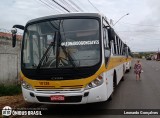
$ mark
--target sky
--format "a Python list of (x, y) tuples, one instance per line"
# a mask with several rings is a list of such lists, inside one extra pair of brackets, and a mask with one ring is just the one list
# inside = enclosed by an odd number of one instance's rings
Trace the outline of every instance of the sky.
[[(117, 24), (113, 27), (121, 39), (130, 46), (130, 47), (133, 52), (150, 51), (156, 51), (160, 50), (160, 12), (159, 14), (160, 8), (160, 0), (90, 0), (91, 3), (99, 10), (97, 10), (90, 4), (88, 0), (71, 0), (73, 1), (80, 7), (82, 8), (84, 12), (99, 12), (104, 14), (108, 19), (112, 19), (113, 20), (113, 24), (115, 23)], [(5, 29), (9, 30), (11, 29), (13, 25), (18, 24), (25, 25), (29, 20), (40, 17), (56, 14), (58, 14), (56, 7), (51, 1), (52, 0), (48, 0), (49, 4), (51, 7), (48, 6), (41, 2), (41, 1), (46, 2), (47, 0), (1, 0), (0, 9), (0, 31), (4, 30)], [(127, 13), (129, 13), (130, 14), (124, 17), (123, 17), (120, 21), (116, 23), (118, 20)], [(55, 0), (59, 2), (63, 2), (63, 0)], [(70, 0), (66, 0), (64, 1), (68, 1)]]

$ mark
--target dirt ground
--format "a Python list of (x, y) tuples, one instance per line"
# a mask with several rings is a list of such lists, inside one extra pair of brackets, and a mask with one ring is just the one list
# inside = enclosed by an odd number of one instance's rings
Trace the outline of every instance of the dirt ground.
[(38, 104), (28, 103), (24, 101), (22, 94), (18, 95), (12, 96), (4, 96), (0, 97), (0, 109), (3, 109), (3, 107), (8, 106), (9, 106), (14, 109), (14, 108), (29, 107), (34, 107), (38, 106)]
[[(28, 103), (24, 101), (22, 94), (18, 95), (10, 96), (4, 96), (0, 97), (0, 118), (2, 117), (1, 112), (1, 110), (4, 108), (2, 107), (9, 106), (13, 109), (20, 108), (38, 108), (38, 107), (42, 105), (40, 104)], [(11, 116), (8, 118), (18, 118), (21, 116)]]
[(25, 104), (27, 103), (23, 100), (22, 94), (19, 95), (11, 96), (4, 96), (0, 97), (0, 109), (1, 109), (5, 106), (10, 106), (11, 108), (15, 108)]

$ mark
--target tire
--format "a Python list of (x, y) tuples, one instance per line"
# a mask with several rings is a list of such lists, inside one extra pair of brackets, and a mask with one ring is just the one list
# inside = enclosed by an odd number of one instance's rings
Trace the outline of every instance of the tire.
[(130, 71), (130, 69), (127, 69), (126, 72), (129, 73)]
[(108, 101), (111, 101), (113, 98), (113, 92), (108, 99)]
[(124, 81), (125, 70), (125, 66), (123, 66), (123, 75), (121, 79), (121, 81)]
[(124, 75), (121, 79), (121, 81), (122, 81), (126, 80), (124, 78)]
[(113, 94), (115, 87), (116, 89), (117, 84), (115, 83), (117, 83), (116, 72), (114, 70), (113, 83), (113, 91), (107, 101), (111, 101), (113, 98)]
[(113, 84), (113, 90), (116, 88), (117, 84), (117, 76), (115, 71), (114, 71)]

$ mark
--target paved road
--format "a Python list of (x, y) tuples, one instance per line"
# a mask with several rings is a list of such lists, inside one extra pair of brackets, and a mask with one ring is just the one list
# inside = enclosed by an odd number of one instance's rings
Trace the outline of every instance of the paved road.
[[(83, 117), (86, 117), (113, 118), (117, 117), (118, 118), (148, 118), (152, 117), (155, 118), (159, 118), (160, 116), (156, 116), (138, 115), (119, 115), (112, 116), (114, 115), (107, 115), (106, 117), (105, 111), (107, 112), (108, 109), (159, 109), (160, 112), (160, 62), (152, 61), (141, 60), (144, 72), (142, 74), (141, 81), (137, 81), (135, 80), (135, 76), (133, 72), (133, 67), (130, 72), (125, 74), (125, 81), (120, 82), (120, 83), (117, 87), (113, 95), (113, 99), (114, 100), (101, 103), (82, 105), (71, 105), (67, 106), (61, 105), (62, 106), (56, 105), (49, 105), (45, 106), (49, 111), (52, 115), (49, 115), (48, 118), (55, 117), (69, 117), (67, 118), (74, 117), (82, 117), (81, 115), (79, 116), (76, 113), (76, 111), (81, 112), (88, 115), (83, 115)], [(98, 115), (92, 115), (90, 111), (89, 113), (87, 112), (92, 110), (91, 109), (95, 110), (92, 112), (99, 112)], [(70, 115), (66, 114), (66, 110), (69, 111), (69, 114), (76, 114), (74, 115)], [(59, 114), (64, 114), (62, 115), (58, 115), (51, 112), (55, 112), (55, 111)], [(133, 63), (134, 65), (135, 61), (134, 59)]]

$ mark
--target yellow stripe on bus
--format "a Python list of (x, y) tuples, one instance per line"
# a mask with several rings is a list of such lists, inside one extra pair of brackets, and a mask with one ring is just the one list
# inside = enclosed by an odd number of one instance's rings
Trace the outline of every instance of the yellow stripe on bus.
[[(118, 57), (111, 57), (108, 64), (107, 68), (106, 68), (104, 63), (97, 72), (93, 75), (87, 78), (84, 78), (72, 80), (60, 80), (62, 81), (55, 80), (57, 81), (51, 80), (32, 80), (24, 76), (22, 72), (20, 72), (21, 78), (22, 79), (28, 83), (34, 88), (36, 88), (36, 86), (39, 86), (41, 88), (49, 86), (53, 86), (55, 89), (62, 88), (72, 88), (70, 87), (77, 88), (81, 88), (79, 87), (83, 88), (87, 86), (86, 85), (95, 79), (102, 73), (109, 70), (113, 69), (119, 65), (123, 63), (127, 62), (131, 60), (131, 58), (126, 59), (126, 57), (120, 57), (116, 56)], [(42, 84), (43, 83), (45, 84)]]

